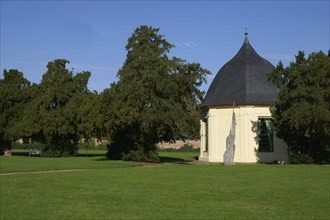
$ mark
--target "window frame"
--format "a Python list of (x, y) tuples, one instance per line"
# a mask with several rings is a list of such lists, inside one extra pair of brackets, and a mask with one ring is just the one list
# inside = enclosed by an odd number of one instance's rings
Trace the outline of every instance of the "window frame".
[(204, 124), (204, 138), (205, 142), (204, 143), (204, 147), (203, 152), (208, 152), (209, 138), (209, 133), (208, 135), (209, 131), (208, 124), (209, 124), (208, 119), (210, 117), (206, 117), (202, 120)]
[[(272, 123), (273, 120), (272, 117), (266, 116), (259, 116), (258, 119), (257, 127), (258, 147), (258, 152), (261, 153), (270, 153), (274, 152), (274, 133)], [(262, 121), (265, 121), (265, 124), (261, 128), (262, 124), (261, 125)]]

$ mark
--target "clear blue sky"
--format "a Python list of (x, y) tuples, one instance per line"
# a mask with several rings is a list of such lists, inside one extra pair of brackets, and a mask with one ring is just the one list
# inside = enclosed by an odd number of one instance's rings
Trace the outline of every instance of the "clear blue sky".
[(160, 32), (169, 42), (177, 46), (171, 51), (170, 56), (175, 56), (185, 59), (189, 62), (198, 62), (213, 73), (208, 79), (208, 85), (204, 85), (202, 89), (206, 90), (219, 69), (235, 55), (243, 43), (245, 27), (248, 28), (249, 40), (257, 53), (275, 65), (281, 60), (285, 65), (294, 60), (298, 50), (303, 50), (306, 54), (323, 50), (326, 54), (329, 49), (329, 33), (330, 29), (329, 20), (329, 1), (180, 1), (5, 1), (1, 1), (1, 70), (14, 68), (22, 71), (27, 79), (38, 84), (46, 70), (47, 62), (61, 57), (70, 61), (69, 68), (74, 68), (74, 73), (86, 70), (93, 72), (88, 85), (91, 90), (101, 91), (117, 80), (116, 75), (118, 70), (124, 62), (126, 55), (125, 46), (134, 29), (141, 25), (147, 25), (160, 28)]

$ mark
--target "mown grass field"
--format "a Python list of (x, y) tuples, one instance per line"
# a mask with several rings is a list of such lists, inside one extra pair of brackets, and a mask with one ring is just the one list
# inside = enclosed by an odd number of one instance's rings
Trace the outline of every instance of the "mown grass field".
[(75, 158), (31, 158), (24, 156), (24, 152), (16, 152), (21, 156), (5, 157), (0, 157), (0, 173), (4, 173), (46, 170), (55, 170), (84, 169), (76, 172), (30, 173), (0, 176), (1, 214), (1, 219), (330, 219), (330, 165), (237, 165), (228, 167), (218, 164), (212, 164), (189, 162), (199, 153), (193, 152), (160, 152), (163, 163), (149, 166), (128, 162), (104, 160), (104, 156), (98, 152), (90, 152), (89, 157), (80, 156)]

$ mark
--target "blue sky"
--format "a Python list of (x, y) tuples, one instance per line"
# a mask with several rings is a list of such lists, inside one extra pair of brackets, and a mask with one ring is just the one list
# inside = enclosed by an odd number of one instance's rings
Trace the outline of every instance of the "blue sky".
[(281, 60), (286, 65), (293, 61), (298, 51), (303, 50), (306, 54), (323, 50), (326, 54), (329, 49), (329, 35), (330, 27), (329, 20), (330, 8), (329, 1), (5, 1), (1, 0), (1, 69), (19, 69), (29, 81), (39, 83), (46, 70), (46, 66), (48, 62), (58, 58), (66, 59), (70, 61), (69, 69), (73, 68), (74, 72), (91, 71), (92, 75), (89, 82), (89, 89), (101, 91), (117, 80), (116, 75), (118, 70), (124, 63), (126, 56), (125, 46), (134, 29), (141, 25), (147, 25), (160, 28), (160, 33), (165, 35), (166, 39), (177, 47), (171, 50), (170, 56), (175, 56), (185, 59), (189, 62), (197, 62), (212, 72), (212, 76), (208, 77), (208, 84), (202, 86), (203, 91), (207, 89), (219, 69), (235, 55), (243, 43), (245, 28), (247, 26), (249, 40), (257, 53), (275, 65)]

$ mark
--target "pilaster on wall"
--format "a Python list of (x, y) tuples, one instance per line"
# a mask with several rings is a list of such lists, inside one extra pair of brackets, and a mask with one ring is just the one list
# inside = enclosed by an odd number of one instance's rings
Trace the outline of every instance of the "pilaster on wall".
[(211, 109), (209, 110), (208, 119), (208, 149), (209, 155), (208, 153), (209, 161), (210, 162), (218, 162), (214, 160), (216, 159), (215, 158), (218, 152), (217, 152), (218, 150), (216, 146), (217, 142), (218, 142), (217, 139), (216, 132), (217, 134), (217, 129), (215, 119), (216, 121), (216, 115), (214, 115), (214, 113), (213, 109)]
[(256, 125), (258, 118), (256, 114), (256, 110), (255, 106), (242, 106), (239, 108), (238, 117), (238, 127), (237, 125), (238, 132), (236, 144), (236, 149), (234, 161), (237, 162), (256, 162), (255, 151), (257, 147), (257, 136)]
[(201, 140), (200, 153), (199, 160), (204, 161), (208, 161), (208, 156), (205, 151), (206, 151), (206, 122), (205, 124), (204, 119), (201, 119), (200, 122), (200, 136)]
[(199, 161), (209, 162), (208, 152), (201, 152), (200, 156), (199, 157)]
[(206, 145), (208, 144), (207, 141), (207, 130), (209, 130), (205, 127), (208, 126), (208, 123), (205, 122), (208, 121), (208, 117), (209, 112), (207, 111), (205, 111), (201, 113), (200, 126), (200, 136), (201, 140), (200, 153), (199, 160), (202, 161), (209, 161), (208, 154), (208, 150)]
[(223, 162), (223, 159), (226, 148), (226, 140), (229, 134), (232, 118), (232, 108), (213, 108), (215, 109), (210, 109), (210, 117), (211, 115), (209, 122), (210, 127), (209, 128), (209, 161), (212, 162)]

